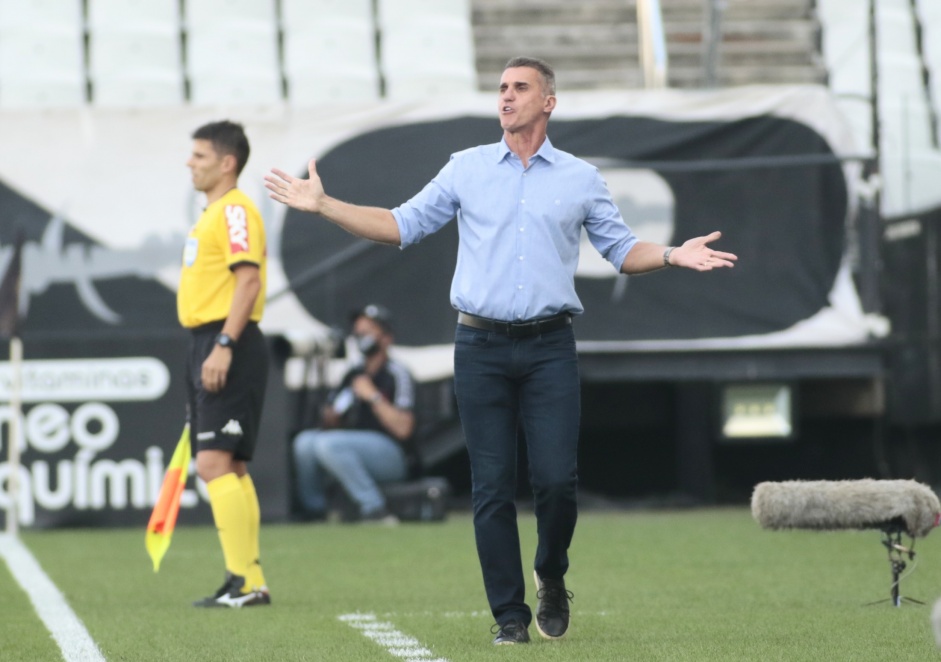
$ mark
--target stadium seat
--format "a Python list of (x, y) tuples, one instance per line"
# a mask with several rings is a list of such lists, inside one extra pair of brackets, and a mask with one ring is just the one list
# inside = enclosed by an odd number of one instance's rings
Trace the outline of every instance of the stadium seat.
[(249, 22), (212, 25), (189, 30), (187, 37), (187, 71), (192, 75), (203, 75), (218, 71), (219, 75), (236, 74), (243, 69), (279, 71), (277, 32), (273, 27)]
[(885, 97), (879, 102), (880, 120), (880, 134), (883, 154), (892, 155), (901, 155), (928, 151), (934, 147), (931, 126), (931, 115), (929, 106), (923, 98), (913, 97)]
[(294, 29), (284, 34), (284, 66), (291, 103), (298, 106), (349, 101), (371, 101), (379, 98), (379, 78), (375, 47), (375, 34), (371, 23), (343, 18), (324, 19), (316, 26), (308, 30)]
[(179, 0), (87, 0), (87, 19), (89, 31), (93, 37), (100, 28), (115, 31), (135, 30), (141, 28), (174, 30), (179, 32), (181, 25)]
[(926, 88), (921, 59), (914, 56), (893, 52), (885, 52), (880, 50), (878, 58), (878, 82), (880, 95), (893, 97), (904, 96), (925, 98)]
[(262, 105), (274, 105), (283, 102), (281, 77), (270, 70), (246, 68), (236, 73), (229, 72), (224, 74), (210, 72), (202, 75), (190, 76), (190, 102), (197, 106)]
[(941, 3), (938, 3), (937, 0), (915, 0), (915, 7), (922, 24), (937, 25), (941, 29)]
[(893, 53), (910, 56), (917, 56), (918, 50), (916, 39), (914, 16), (910, 5), (905, 9), (889, 7), (879, 4), (876, 16), (876, 31), (878, 48), (881, 53)]
[(936, 207), (938, 202), (938, 189), (937, 182), (941, 180), (941, 155), (936, 151), (923, 151), (904, 155), (896, 154), (883, 154), (881, 171), (884, 183), (882, 210), (888, 216)]
[(153, 26), (142, 26), (131, 29), (118, 30), (111, 27), (102, 27), (92, 33), (89, 38), (89, 71), (92, 79), (109, 75), (127, 75), (137, 71), (147, 74), (154, 72), (165, 72), (178, 73), (182, 78), (182, 59), (180, 35), (177, 29), (159, 25)]
[(0, 80), (0, 109), (9, 110), (41, 109), (74, 107), (83, 106), (86, 98), (86, 83), (84, 79), (69, 75), (44, 74), (30, 77)]
[(378, 4), (377, 21), (381, 29), (385, 30), (400, 26), (406, 28), (415, 21), (426, 19), (450, 21), (462, 21), (470, 25), (471, 15), (470, 0), (379, 0)]
[(387, 95), (391, 98), (415, 98), (437, 93), (469, 93), (476, 90), (476, 72), (472, 32), (469, 21), (450, 18), (418, 18), (407, 25), (403, 24), (384, 29), (382, 33), (381, 48), (382, 70), (385, 78)]
[(824, 26), (822, 33), (822, 49), (829, 76), (829, 87), (835, 93), (841, 95), (859, 95), (867, 97), (871, 96), (871, 78), (869, 70), (869, 46), (868, 31), (864, 23), (857, 21), (846, 21)]
[(187, 0), (184, 4), (184, 19), (187, 30), (192, 30), (205, 28), (211, 25), (222, 25), (230, 23), (252, 23), (272, 29), (277, 27), (275, 0)]
[(861, 153), (872, 153), (873, 149), (872, 134), (872, 106), (870, 100), (857, 98), (839, 98), (835, 101), (847, 119), (852, 133), (857, 150)]
[(79, 105), (85, 102), (86, 88), (82, 35), (72, 27), (22, 27), (5, 27), (0, 30), (0, 105), (7, 108), (42, 107), (53, 107)]
[(187, 46), (187, 71), (190, 82), (190, 101), (197, 105), (238, 104), (242, 103), (269, 104), (282, 102), (282, 81), (278, 56), (277, 33), (274, 25), (250, 21), (232, 22), (223, 24), (216, 23), (191, 28), (188, 33)]
[(81, 32), (83, 28), (82, 3), (76, 0), (0, 0), (0, 30), (8, 28), (25, 28), (29, 30), (46, 29), (60, 29)]
[(920, 0), (919, 11), (919, 16), (922, 32), (922, 41), (923, 53), (926, 64), (932, 76), (941, 78), (941, 2), (933, 0), (929, 3), (925, 0)]
[(135, 108), (176, 106), (184, 103), (184, 82), (181, 69), (175, 72), (167, 71), (153, 71), (149, 72), (137, 71), (131, 74), (116, 73), (99, 76), (92, 80), (92, 102), (95, 106), (105, 108)]
[(5, 28), (0, 31), (0, 77), (27, 77), (35, 74), (48, 73), (62, 74), (75, 73), (82, 74), (84, 65), (84, 53), (81, 33), (70, 29), (52, 28)]
[(386, 96), (390, 99), (399, 101), (408, 100), (420, 100), (442, 96), (468, 95), (476, 91), (476, 79), (466, 75), (458, 75), (454, 71), (442, 69), (438, 71), (428, 70), (396, 76), (386, 79)]
[(330, 23), (334, 21), (350, 21), (360, 23), (373, 29), (374, 23), (372, 0), (281, 0), (281, 14), (282, 28), (286, 34), (295, 31), (309, 31), (325, 23)]

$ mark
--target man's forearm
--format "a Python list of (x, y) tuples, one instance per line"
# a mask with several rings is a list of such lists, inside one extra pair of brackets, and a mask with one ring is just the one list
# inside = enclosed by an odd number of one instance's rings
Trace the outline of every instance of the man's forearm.
[(390, 210), (377, 207), (360, 206), (344, 202), (325, 195), (321, 200), (320, 215), (347, 231), (357, 236), (385, 244), (400, 245), (401, 239), (396, 221)]
[(249, 320), (261, 288), (261, 282), (257, 275), (257, 268), (254, 275), (240, 276), (241, 267), (236, 272), (236, 283), (229, 314), (225, 321), (222, 332), (237, 340), (243, 331)]

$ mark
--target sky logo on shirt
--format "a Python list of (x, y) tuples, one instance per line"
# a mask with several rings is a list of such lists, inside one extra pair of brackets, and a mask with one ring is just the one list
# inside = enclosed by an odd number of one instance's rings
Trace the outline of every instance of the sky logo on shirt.
[(228, 233), (231, 253), (249, 252), (249, 241), (247, 223), (247, 215), (244, 207), (240, 205), (228, 205), (225, 209), (225, 216), (228, 229)]

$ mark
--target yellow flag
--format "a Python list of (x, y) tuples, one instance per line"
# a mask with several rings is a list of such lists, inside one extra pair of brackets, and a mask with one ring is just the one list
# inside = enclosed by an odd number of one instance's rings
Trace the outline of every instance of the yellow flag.
[(145, 541), (147, 550), (153, 562), (154, 572), (158, 572), (160, 563), (170, 544), (180, 506), (181, 496), (186, 483), (191, 456), (189, 425), (186, 424), (166, 472), (159, 496), (154, 508), (148, 524)]

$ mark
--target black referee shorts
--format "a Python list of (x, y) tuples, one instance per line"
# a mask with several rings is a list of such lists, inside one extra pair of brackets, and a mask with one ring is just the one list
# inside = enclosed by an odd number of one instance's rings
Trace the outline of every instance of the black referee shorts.
[(231, 452), (235, 460), (250, 461), (254, 453), (264, 400), (268, 370), (268, 353), (266, 341), (257, 324), (250, 322), (245, 328), (233, 350), (233, 358), (224, 388), (220, 392), (210, 393), (202, 385), (201, 372), (203, 363), (214, 347), (216, 337), (223, 327), (222, 321), (201, 326), (192, 330), (192, 341), (187, 364), (188, 417), (194, 452), (205, 450), (221, 450)]

